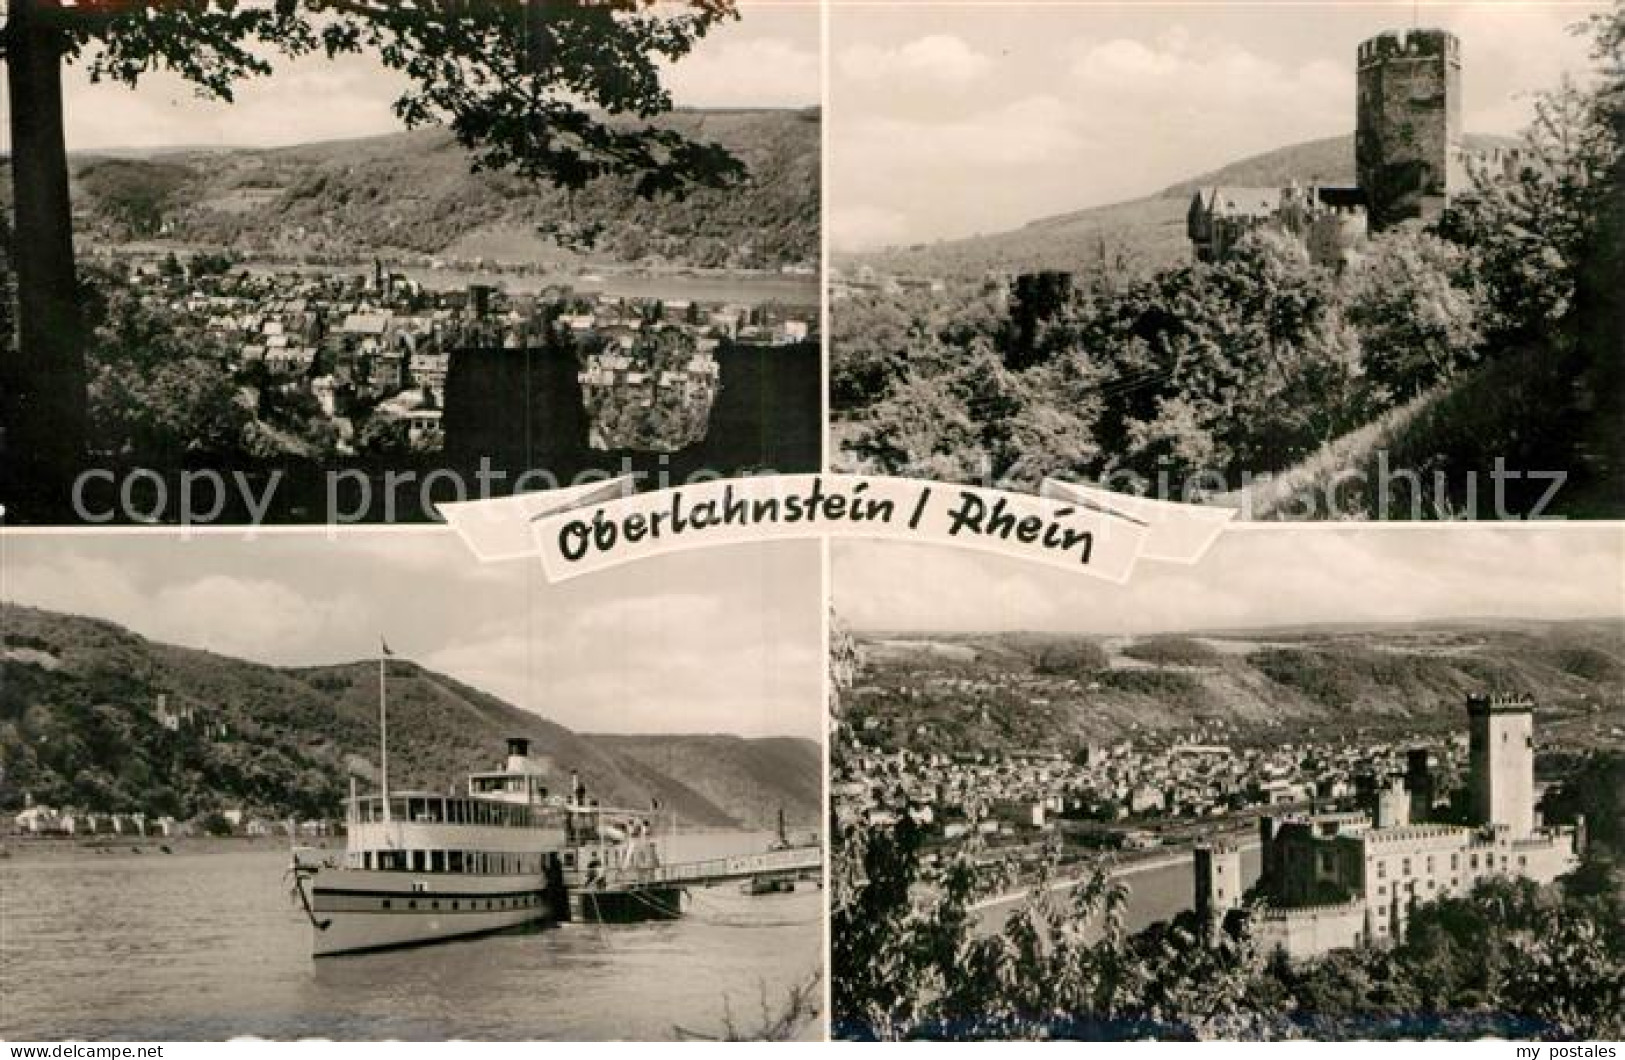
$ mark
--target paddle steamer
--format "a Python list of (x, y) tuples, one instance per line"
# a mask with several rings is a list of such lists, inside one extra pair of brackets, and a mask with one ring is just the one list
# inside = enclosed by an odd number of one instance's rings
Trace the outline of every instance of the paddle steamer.
[(504, 769), (468, 775), (466, 794), (444, 795), (422, 792), (391, 792), (351, 797), (347, 805), (347, 846), (341, 857), (322, 850), (295, 850), (293, 870), (300, 897), (313, 927), (313, 951), (316, 957), (360, 952), (483, 934), (556, 919), (566, 912), (563, 867), (568, 809), (546, 789), (547, 765), (530, 757), (528, 739), (510, 738)]

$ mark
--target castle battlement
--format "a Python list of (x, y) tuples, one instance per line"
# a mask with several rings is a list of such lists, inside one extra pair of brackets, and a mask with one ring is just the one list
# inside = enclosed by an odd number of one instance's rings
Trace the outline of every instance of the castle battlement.
[(1283, 922), (1304, 921), (1333, 916), (1363, 915), (1366, 910), (1365, 901), (1359, 897), (1346, 902), (1284, 907), (1269, 906), (1257, 911), (1255, 915), (1260, 922), (1274, 921)]
[(1460, 41), (1453, 33), (1437, 29), (1415, 29), (1409, 30), (1386, 31), (1361, 43), (1358, 48), (1357, 60), (1361, 67), (1395, 59), (1429, 59), (1442, 57), (1452, 62), (1460, 63)]

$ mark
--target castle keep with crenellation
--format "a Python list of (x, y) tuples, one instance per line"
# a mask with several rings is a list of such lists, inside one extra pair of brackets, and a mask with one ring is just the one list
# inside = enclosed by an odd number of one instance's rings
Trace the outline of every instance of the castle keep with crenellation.
[(1365, 194), (1371, 230), (1378, 231), (1409, 220), (1435, 221), (1451, 197), (1465, 187), (1462, 159), (1460, 41), (1442, 29), (1384, 33), (1360, 44), (1357, 55), (1357, 114), (1355, 149), (1358, 185)]
[(1356, 186), (1315, 185), (1280, 188), (1213, 186), (1197, 189), (1187, 213), (1187, 230), (1197, 261), (1221, 261), (1247, 233), (1263, 227), (1289, 234), (1301, 241), (1313, 262), (1330, 268), (1343, 265), (1369, 234), (1409, 222), (1429, 223), (1437, 219), (1452, 199), (1471, 190), (1475, 171), (1496, 180), (1514, 176), (1529, 160), (1518, 148), (1500, 148), (1474, 153), (1464, 149), (1462, 127), (1462, 64), (1460, 40), (1447, 31), (1434, 29), (1384, 32), (1358, 45), (1355, 149)]
[[(1260, 817), (1261, 874), (1255, 891), (1265, 904), (1251, 915), (1252, 935), (1261, 947), (1299, 958), (1362, 945), (1389, 945), (1401, 940), (1413, 909), (1421, 902), (1470, 892), (1481, 880), (1515, 876), (1547, 884), (1577, 866), (1584, 829), (1543, 827), (1536, 814), (1533, 775), (1533, 701), (1525, 696), (1474, 696), (1467, 699), (1469, 730), (1468, 823), (1431, 821), (1436, 793), (1425, 751), (1410, 757), (1405, 775), (1389, 779), (1361, 810)], [(1219, 843), (1198, 848), (1193, 863), (1197, 915), (1209, 923), (1243, 904), (1241, 853), (1236, 845)]]

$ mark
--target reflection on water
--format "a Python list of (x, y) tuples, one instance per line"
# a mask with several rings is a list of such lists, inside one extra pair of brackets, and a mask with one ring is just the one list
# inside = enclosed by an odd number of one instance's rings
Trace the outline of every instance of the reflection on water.
[(62, 856), (12, 858), (0, 863), (0, 1037), (16, 1040), (90, 1039), (185, 1040), (239, 1036), (420, 1039), (671, 1038), (681, 1029), (714, 1035), (722, 1030), (726, 1003), (738, 1015), (758, 1013), (763, 990), (775, 1001), (821, 966), (822, 895), (814, 890), (750, 898), (730, 887), (692, 892), (690, 914), (681, 921), (636, 925), (571, 924), (506, 935), (368, 955), (311, 960), (308, 925), (287, 891), (285, 851), (266, 850), (108, 856), (78, 849)]

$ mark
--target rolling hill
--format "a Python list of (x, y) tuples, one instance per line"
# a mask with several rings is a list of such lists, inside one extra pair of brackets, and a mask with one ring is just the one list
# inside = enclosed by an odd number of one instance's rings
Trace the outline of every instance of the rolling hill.
[(806, 754), (806, 741), (792, 738), (745, 739), (726, 735), (679, 736), (617, 735), (587, 736), (593, 744), (624, 759), (638, 762), (661, 776), (688, 787), (703, 800), (721, 806), (736, 807), (759, 827), (772, 827), (780, 806), (784, 807), (787, 823), (808, 823), (813, 819), (797, 812), (795, 808), (822, 804), (822, 761)]
[[(351, 772), (370, 776), (378, 745), (377, 664), (369, 661), (308, 668), (278, 668), (150, 641), (109, 622), (0, 604), (0, 806), (18, 806), (25, 791), (42, 801), (114, 810), (186, 815), (240, 804), (262, 813), (333, 813)], [(464, 773), (499, 765), (507, 736), (527, 736), (553, 763), (559, 791), (566, 787), (570, 771), (578, 770), (592, 795), (604, 804), (644, 807), (655, 797), (687, 826), (770, 828), (781, 805), (791, 822), (812, 823), (820, 816), (820, 748), (808, 740), (720, 736), (586, 737), (414, 663), (392, 662), (389, 681), (391, 786), (443, 791), (463, 783)], [(160, 693), (170, 713), (194, 712), (195, 721), (170, 732), (154, 717)]]
[[(1133, 267), (1152, 269), (1187, 262), (1190, 256), (1184, 221), (1191, 196), (1197, 188), (1214, 184), (1281, 188), (1293, 181), (1352, 185), (1355, 181), (1354, 137), (1350, 134), (1293, 145), (1248, 158), (1169, 186), (1142, 199), (1090, 208), (1039, 219), (1007, 232), (853, 255), (849, 264), (868, 264), (883, 272), (978, 280), (990, 270), (1020, 273), (1044, 270), (1083, 271), (1099, 261), (1103, 252), (1113, 259), (1123, 254)], [(1469, 149), (1511, 144), (1507, 137), (1467, 134), (1464, 142)]]
[[(674, 265), (761, 268), (816, 262), (819, 244), (820, 113), (815, 110), (678, 110), (657, 120), (699, 141), (721, 143), (750, 171), (746, 186), (731, 191), (697, 190), (684, 199), (639, 200), (629, 178), (601, 179), (575, 194), (501, 173), (471, 173), (468, 156), (444, 129), (423, 129), (370, 138), (269, 149), (178, 148), (159, 152), (120, 152), (74, 155), (70, 164), (78, 235), (94, 243), (156, 242), (181, 248), (224, 247), (242, 256), (318, 261), (352, 259), (359, 254), (518, 262), (650, 261)], [(543, 234), (537, 226), (603, 227), (591, 247)]]
[(1017, 749), (1070, 750), (1086, 742), (1201, 728), (1263, 739), (1290, 739), (1305, 732), (1360, 729), (1372, 734), (1461, 729), (1465, 695), (1485, 691), (1529, 692), (1536, 697), (1542, 739), (1625, 742), (1625, 621), (1543, 622), (1464, 621), (1428, 624), (1257, 630), (1130, 638), (1051, 634), (866, 634), (858, 637), (864, 663), (846, 711), (867, 742), (922, 750)]

